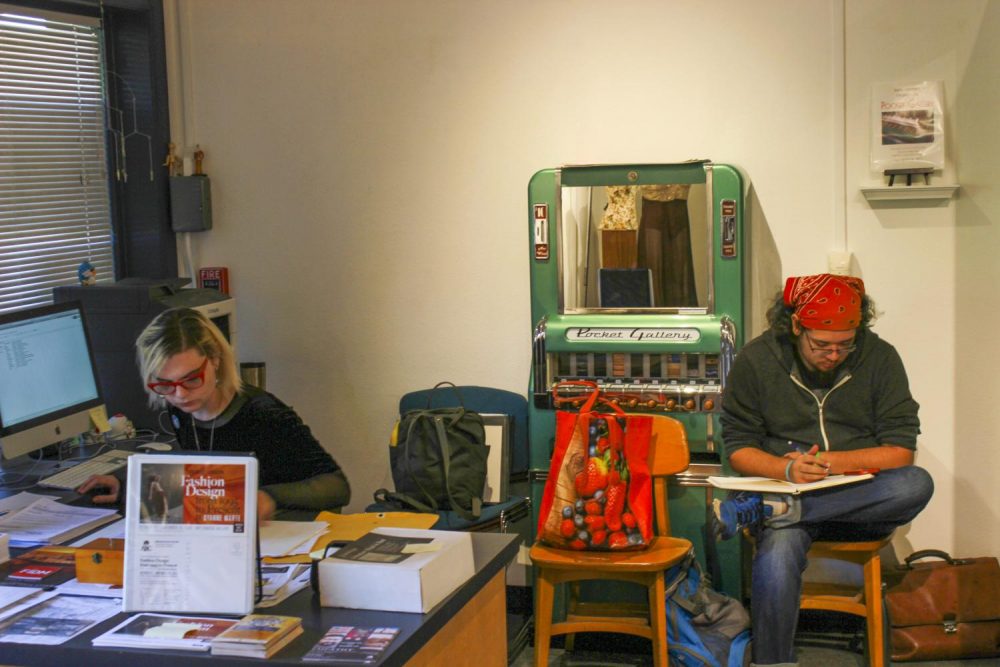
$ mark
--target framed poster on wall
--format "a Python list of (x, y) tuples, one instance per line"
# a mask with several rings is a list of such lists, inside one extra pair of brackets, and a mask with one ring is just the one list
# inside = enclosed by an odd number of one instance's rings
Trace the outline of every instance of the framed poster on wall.
[(939, 170), (944, 168), (945, 150), (943, 83), (939, 81), (925, 81), (914, 83), (875, 83), (872, 88), (871, 133), (871, 166), (874, 171), (882, 172), (899, 169), (916, 169)]

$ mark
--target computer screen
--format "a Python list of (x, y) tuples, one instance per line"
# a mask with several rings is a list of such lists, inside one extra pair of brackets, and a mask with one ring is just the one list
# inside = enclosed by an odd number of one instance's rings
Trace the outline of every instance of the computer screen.
[(79, 303), (68, 302), (0, 315), (0, 446), (4, 458), (13, 458), (75, 436), (89, 429), (91, 409), (103, 404), (82, 310)]

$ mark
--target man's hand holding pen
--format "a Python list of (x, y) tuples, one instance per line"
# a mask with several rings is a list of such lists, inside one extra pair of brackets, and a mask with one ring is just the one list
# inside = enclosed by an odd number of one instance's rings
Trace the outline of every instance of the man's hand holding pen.
[(807, 449), (789, 442), (793, 450), (784, 455), (789, 460), (786, 466), (785, 475), (786, 480), (795, 483), (805, 483), (819, 481), (829, 476), (830, 463), (822, 458), (818, 444), (814, 444)]

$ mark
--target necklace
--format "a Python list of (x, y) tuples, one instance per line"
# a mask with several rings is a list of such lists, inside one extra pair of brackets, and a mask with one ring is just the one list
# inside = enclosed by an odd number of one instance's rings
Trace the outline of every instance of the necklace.
[[(217, 417), (214, 417), (212, 421), (210, 432), (210, 437), (208, 451), (213, 451), (214, 445), (214, 434)], [(191, 420), (192, 430), (197, 450), (201, 451), (200, 444), (194, 417), (192, 416)]]

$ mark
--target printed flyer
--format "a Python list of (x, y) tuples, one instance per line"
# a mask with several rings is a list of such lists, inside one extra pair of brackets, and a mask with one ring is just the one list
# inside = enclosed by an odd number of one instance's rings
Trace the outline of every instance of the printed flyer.
[(252, 610), (255, 596), (257, 460), (252, 457), (239, 456), (136, 454), (129, 458), (128, 470), (123, 610), (187, 613), (247, 614)]
[(943, 84), (939, 81), (926, 81), (917, 83), (875, 83), (872, 89), (871, 146), (871, 166), (874, 171), (883, 172), (894, 169), (922, 169), (939, 170), (944, 168), (945, 150)]

